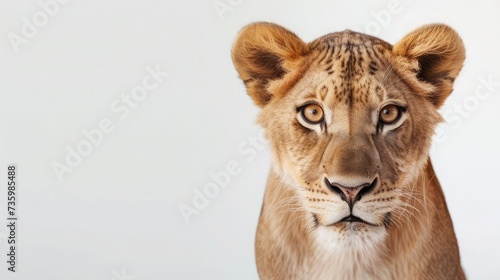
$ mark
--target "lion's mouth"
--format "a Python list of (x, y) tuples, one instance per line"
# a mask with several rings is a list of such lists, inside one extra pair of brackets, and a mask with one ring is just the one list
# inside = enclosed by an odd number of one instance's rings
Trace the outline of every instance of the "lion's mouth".
[(337, 224), (344, 223), (361, 223), (366, 224), (370, 226), (374, 226), (375, 227), (379, 225), (373, 224), (364, 220), (357, 216), (352, 215), (348, 215), (350, 216), (345, 217), (341, 220), (330, 225), (332, 225), (332, 226)]
[(356, 223), (361, 223), (372, 226), (378, 226), (378, 225), (368, 222), (362, 219), (361, 218), (351, 214), (351, 215), (345, 217), (338, 221), (328, 225), (328, 226), (332, 226), (337, 225), (343, 223), (349, 223), (347, 224)]
[(314, 227), (316, 227), (320, 225), (328, 227), (331, 226), (335, 226), (343, 224), (346, 225), (364, 224), (375, 227), (383, 226), (387, 228), (390, 225), (391, 221), (391, 213), (387, 212), (384, 217), (382, 224), (376, 224), (368, 222), (359, 217), (352, 214), (349, 215), (333, 223), (326, 225), (321, 224), (316, 213), (312, 213), (313, 215), (313, 219)]

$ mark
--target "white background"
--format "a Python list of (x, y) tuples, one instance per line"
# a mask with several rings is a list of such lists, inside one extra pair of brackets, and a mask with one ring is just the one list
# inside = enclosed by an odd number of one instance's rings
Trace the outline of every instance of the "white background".
[[(494, 1), (421, 1), (399, 0), (398, 12), (380, 22), (375, 15), (386, 9), (390, 1), (255, 1), (245, 0), (193, 1), (127, 0), (115, 1), (75, 0), (60, 6), (56, 13), (15, 51), (9, 37), (12, 32), (22, 37), (23, 17), (33, 23), (33, 16), (43, 11), (38, 0), (0, 1), (0, 186), (0, 279), (257, 279), (253, 248), (254, 236), (270, 160), (268, 149), (255, 150), (255, 156), (238, 151), (238, 147), (250, 149), (250, 140), (258, 135), (259, 129), (254, 123), (257, 110), (244, 90), (230, 59), (231, 44), (238, 30), (252, 21), (272, 21), (291, 29), (307, 42), (327, 33), (347, 29), (365, 31), (394, 43), (417, 26), (434, 22), (448, 23), (461, 34), (467, 50), (467, 59), (454, 91), (442, 110), (448, 123), (443, 125), (431, 156), (445, 192), (459, 241), (463, 266), (470, 279), (500, 279), (500, 228), (498, 223), (500, 188), (499, 140), (500, 88), (498, 83), (487, 92), (480, 79), (500, 81), (499, 3)], [(6, 172), (10, 162), (18, 166), (18, 273), (7, 272)], [(196, 192), (213, 181), (210, 172), (223, 172), (230, 161), (238, 162), (240, 172), (196, 215), (187, 224), (179, 212), (180, 203), (191, 205)], [(68, 146), (73, 149), (86, 139), (81, 130), (95, 130), (103, 119), (111, 119), (114, 129), (69, 173), (64, 173), (60, 182), (53, 169), (54, 162), (64, 164)], [(149, 66), (170, 74), (123, 118), (111, 110), (112, 104), (141, 84)], [(225, 3), (231, 9), (217, 13), (214, 4)], [(475, 93), (478, 86), (483, 94), (479, 100)]]

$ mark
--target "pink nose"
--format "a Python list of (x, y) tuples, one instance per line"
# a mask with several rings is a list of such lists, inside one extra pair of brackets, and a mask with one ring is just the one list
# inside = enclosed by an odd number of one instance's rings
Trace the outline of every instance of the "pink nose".
[(354, 187), (347, 187), (335, 182), (331, 182), (325, 177), (325, 183), (328, 188), (333, 192), (339, 195), (342, 200), (346, 201), (351, 209), (356, 202), (360, 200), (366, 194), (373, 190), (377, 183), (378, 179), (376, 178), (371, 182), (364, 183)]

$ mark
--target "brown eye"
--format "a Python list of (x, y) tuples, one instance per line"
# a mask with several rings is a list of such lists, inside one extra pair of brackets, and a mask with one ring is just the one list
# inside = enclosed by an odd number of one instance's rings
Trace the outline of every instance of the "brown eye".
[(390, 105), (384, 106), (380, 112), (379, 116), (379, 120), (384, 124), (391, 124), (395, 122), (400, 119), (401, 113), (401, 109), (397, 106), (392, 104)]
[(304, 120), (312, 124), (317, 124), (323, 121), (324, 115), (322, 108), (319, 105), (315, 104), (308, 104), (303, 107), (301, 113)]

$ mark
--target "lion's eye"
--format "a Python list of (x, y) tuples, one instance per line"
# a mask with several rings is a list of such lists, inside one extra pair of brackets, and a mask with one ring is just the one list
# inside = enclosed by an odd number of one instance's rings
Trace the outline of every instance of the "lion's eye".
[(304, 120), (312, 124), (317, 124), (322, 122), (324, 117), (323, 109), (318, 105), (316, 104), (308, 104), (303, 107), (301, 111), (301, 114)]
[(386, 125), (394, 123), (401, 117), (401, 108), (393, 104), (389, 104), (391, 105), (387, 105), (382, 108), (379, 115), (379, 119), (382, 124), (386, 124)]

